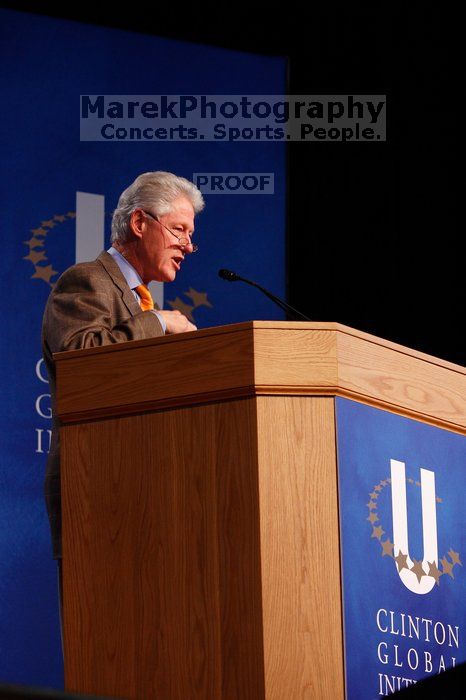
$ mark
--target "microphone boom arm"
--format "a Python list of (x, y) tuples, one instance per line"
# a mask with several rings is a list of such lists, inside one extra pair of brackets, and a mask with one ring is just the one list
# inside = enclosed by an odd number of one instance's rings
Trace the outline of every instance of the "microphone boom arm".
[(293, 320), (310, 321), (312, 320), (293, 307), (277, 297), (257, 283), (242, 277), (230, 271), (223, 269), (219, 271), (219, 275), (221, 278), (231, 282), (236, 281), (242, 281), (252, 286), (257, 288), (282, 309), (289, 317), (293, 317)]

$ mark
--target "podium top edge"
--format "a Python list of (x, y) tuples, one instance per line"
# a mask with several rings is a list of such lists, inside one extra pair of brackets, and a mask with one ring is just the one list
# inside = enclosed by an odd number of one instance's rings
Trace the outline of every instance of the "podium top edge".
[(234, 324), (214, 326), (191, 332), (161, 336), (140, 340), (130, 341), (108, 345), (77, 350), (54, 353), (53, 357), (56, 362), (61, 362), (78, 358), (79, 356), (123, 351), (148, 346), (154, 346), (167, 343), (190, 341), (194, 342), (198, 339), (227, 334), (242, 333), (255, 330), (288, 331), (307, 331), (314, 332), (325, 331), (352, 336), (363, 340), (445, 368), (466, 375), (466, 367), (385, 339), (340, 323), (316, 321), (316, 322), (251, 320)]

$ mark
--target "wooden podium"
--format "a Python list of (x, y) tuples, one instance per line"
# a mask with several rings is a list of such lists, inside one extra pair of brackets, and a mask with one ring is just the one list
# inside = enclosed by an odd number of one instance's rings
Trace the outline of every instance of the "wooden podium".
[(65, 672), (67, 690), (141, 700), (247, 700), (344, 699), (343, 644), (335, 424), (335, 396), (346, 397), (464, 434), (466, 426), (466, 376), (458, 366), (334, 323), (250, 322), (196, 332), (56, 355), (62, 457)]

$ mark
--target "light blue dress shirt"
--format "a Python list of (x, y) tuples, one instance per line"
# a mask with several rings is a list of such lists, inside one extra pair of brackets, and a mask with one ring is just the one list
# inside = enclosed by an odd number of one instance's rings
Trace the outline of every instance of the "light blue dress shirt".
[[(135, 289), (138, 286), (144, 283), (133, 266), (112, 246), (107, 251), (113, 258), (118, 265), (128, 285), (133, 293), (136, 300), (139, 305), (140, 298)], [(162, 326), (164, 333), (166, 332), (166, 324), (161, 314), (154, 309), (152, 313), (156, 314)]]

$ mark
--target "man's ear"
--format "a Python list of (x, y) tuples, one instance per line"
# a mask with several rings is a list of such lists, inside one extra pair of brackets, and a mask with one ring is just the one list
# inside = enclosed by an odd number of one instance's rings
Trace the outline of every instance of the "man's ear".
[(129, 222), (129, 228), (132, 233), (136, 238), (141, 239), (144, 232), (147, 224), (146, 219), (143, 212), (139, 209), (135, 209), (131, 214)]

